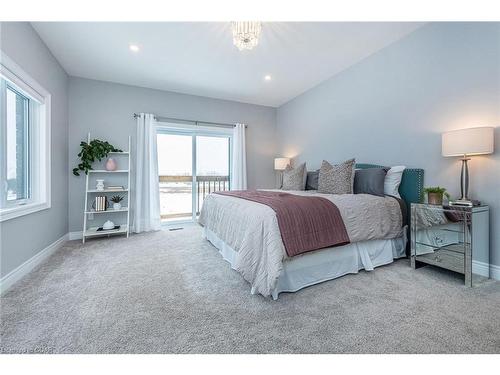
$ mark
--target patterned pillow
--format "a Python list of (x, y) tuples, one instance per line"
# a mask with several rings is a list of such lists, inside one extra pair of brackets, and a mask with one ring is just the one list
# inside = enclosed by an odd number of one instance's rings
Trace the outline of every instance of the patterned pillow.
[(306, 170), (306, 165), (307, 164), (303, 163), (294, 169), (288, 165), (283, 173), (283, 177), (282, 190), (305, 190), (306, 175), (307, 177)]
[(328, 161), (323, 160), (319, 173), (318, 184), (318, 192), (322, 193), (337, 194), (353, 194), (353, 189), (354, 175), (355, 159), (351, 159), (337, 165), (331, 165)]

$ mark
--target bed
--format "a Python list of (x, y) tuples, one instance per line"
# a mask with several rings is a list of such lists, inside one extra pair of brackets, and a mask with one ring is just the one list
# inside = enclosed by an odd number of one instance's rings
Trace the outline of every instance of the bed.
[[(199, 221), (203, 228), (203, 236), (217, 248), (224, 259), (250, 283), (252, 294), (258, 294), (275, 299), (283, 292), (295, 292), (306, 287), (364, 269), (370, 271), (377, 267), (393, 262), (393, 260), (407, 255), (408, 211), (409, 203), (419, 201), (422, 189), (423, 169), (405, 169), (399, 190), (402, 199), (399, 203), (394, 197), (380, 197), (364, 194), (346, 194), (342, 195), (322, 194), (315, 191), (285, 191), (297, 197), (320, 197), (330, 201), (338, 208), (350, 240), (349, 243), (326, 247), (292, 256), (287, 255), (289, 248), (284, 246), (285, 236), (282, 236), (275, 211), (269, 206), (249, 200), (229, 195), (211, 194), (206, 198), (200, 214)], [(357, 169), (381, 167), (373, 164), (356, 164)]]

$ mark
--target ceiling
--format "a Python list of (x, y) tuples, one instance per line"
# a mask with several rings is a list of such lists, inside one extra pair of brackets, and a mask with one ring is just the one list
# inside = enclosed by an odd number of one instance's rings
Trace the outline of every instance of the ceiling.
[[(263, 23), (259, 45), (251, 51), (240, 51), (233, 45), (230, 23), (190, 22), (137, 23), (107, 22), (103, 23), (93, 22), (37, 22), (32, 25), (69, 75), (74, 76), (197, 95), (276, 107), (281, 105), (314, 86), (410, 33), (423, 24), (386, 22), (381, 23), (347, 22), (277, 22)], [(129, 44), (137, 44), (141, 49), (135, 53), (129, 50)], [(266, 82), (264, 75), (271, 75), (272, 79)]]

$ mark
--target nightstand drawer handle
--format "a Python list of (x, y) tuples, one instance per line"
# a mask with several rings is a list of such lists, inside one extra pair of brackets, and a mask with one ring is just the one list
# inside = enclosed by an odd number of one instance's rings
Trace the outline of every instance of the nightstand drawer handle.
[(441, 262), (442, 260), (438, 254), (437, 256), (435, 256), (434, 260), (438, 262)]

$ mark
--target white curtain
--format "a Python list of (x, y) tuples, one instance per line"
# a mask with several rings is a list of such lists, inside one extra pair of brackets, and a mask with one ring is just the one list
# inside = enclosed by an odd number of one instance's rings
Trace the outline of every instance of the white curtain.
[(141, 113), (137, 118), (136, 155), (135, 182), (134, 232), (137, 233), (148, 231), (161, 230), (158, 171), (156, 124), (154, 115)]
[(232, 173), (231, 190), (247, 190), (247, 180), (246, 157), (245, 134), (245, 124), (236, 124), (233, 130), (233, 144), (232, 167)]

